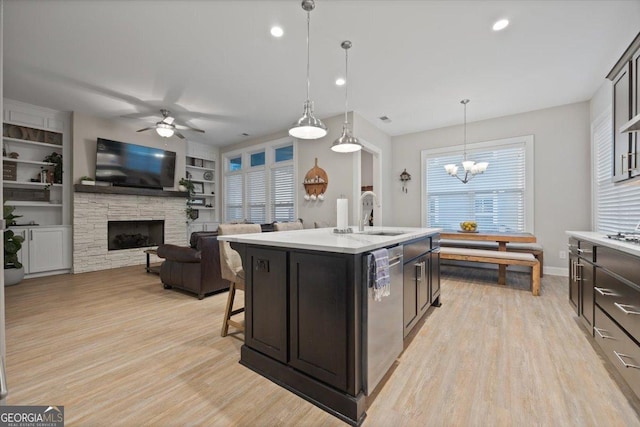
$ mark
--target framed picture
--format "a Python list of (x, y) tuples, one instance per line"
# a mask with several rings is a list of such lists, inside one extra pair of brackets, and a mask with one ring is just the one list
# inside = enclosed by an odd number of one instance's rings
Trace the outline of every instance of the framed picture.
[(192, 181), (194, 194), (195, 193), (198, 194), (204, 194), (204, 186), (202, 182), (198, 182)]
[(188, 204), (194, 206), (204, 206), (205, 204), (205, 198), (198, 197), (194, 197), (188, 201)]
[(199, 212), (197, 209), (193, 209), (189, 211), (189, 217), (191, 220), (195, 220), (199, 218)]
[(198, 167), (202, 167), (204, 166), (203, 159), (197, 158), (193, 158), (193, 166)]

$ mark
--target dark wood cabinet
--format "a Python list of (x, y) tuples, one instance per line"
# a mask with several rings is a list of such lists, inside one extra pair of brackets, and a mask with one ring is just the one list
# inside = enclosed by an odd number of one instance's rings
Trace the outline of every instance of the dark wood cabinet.
[(435, 304), (439, 302), (440, 290), (440, 251), (439, 247), (433, 250), (430, 254), (430, 303)]
[(403, 305), (404, 333), (405, 338), (439, 296), (440, 288), (439, 247), (431, 249), (431, 239), (422, 239), (405, 245), (404, 252), (404, 267), (403, 271), (404, 301)]
[(286, 362), (288, 357), (287, 314), (287, 253), (283, 250), (249, 247), (246, 252), (247, 260), (246, 264), (252, 266), (246, 270), (245, 302), (246, 306), (245, 317), (245, 343), (255, 349), (279, 361)]
[(580, 315), (579, 306), (579, 283), (577, 279), (576, 266), (578, 263), (578, 256), (572, 252), (569, 252), (569, 301), (577, 314)]
[(594, 305), (594, 265), (584, 259), (580, 258), (577, 266), (577, 270), (579, 281), (580, 290), (579, 292), (580, 296), (579, 301), (580, 306), (579, 310), (581, 319), (592, 335), (593, 331)]
[(626, 124), (635, 123), (632, 128), (637, 129), (638, 117), (640, 117), (639, 81), (640, 61), (640, 32), (622, 55), (607, 76), (613, 83), (613, 161), (612, 178), (613, 182), (619, 182), (640, 176), (640, 144), (638, 130), (629, 132), (620, 132), (621, 127)]
[(632, 82), (631, 67), (631, 63), (627, 62), (622, 69), (613, 80), (613, 145), (613, 162), (612, 181), (619, 182), (630, 178), (630, 161), (632, 134), (619, 132), (620, 127), (631, 119), (631, 88)]
[(353, 305), (353, 298), (349, 295), (353, 293), (352, 260), (344, 256), (328, 254), (315, 254), (292, 252), (290, 263), (290, 365), (312, 376), (341, 390), (347, 391), (348, 380), (347, 375), (349, 353), (348, 334), (349, 315), (347, 307)]

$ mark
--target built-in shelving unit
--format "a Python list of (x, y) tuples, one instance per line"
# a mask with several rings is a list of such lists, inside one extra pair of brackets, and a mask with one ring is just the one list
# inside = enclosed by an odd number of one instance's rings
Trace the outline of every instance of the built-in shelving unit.
[[(71, 186), (68, 172), (70, 168), (70, 114), (11, 100), (4, 99), (2, 136), (3, 200), (5, 205), (15, 206), (14, 215), (20, 215), (18, 222), (27, 226), (15, 226), (15, 232), (23, 235), (25, 241), (19, 255), (28, 277), (68, 272), (71, 267)], [(56, 164), (45, 160), (54, 153), (62, 156), (62, 173), (55, 173)]]
[(217, 180), (217, 170), (216, 165), (218, 154), (217, 148), (206, 144), (190, 141), (187, 144), (185, 164), (186, 178), (190, 179), (195, 185), (195, 192), (191, 199), (187, 204), (191, 209), (192, 215), (192, 219), (188, 219), (187, 239), (193, 231), (211, 231), (216, 230), (218, 225)]

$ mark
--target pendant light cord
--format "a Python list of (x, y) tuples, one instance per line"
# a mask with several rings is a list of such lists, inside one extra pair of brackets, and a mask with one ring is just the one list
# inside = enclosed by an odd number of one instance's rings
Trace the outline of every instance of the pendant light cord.
[(467, 137), (466, 120), (467, 120), (466, 115), (466, 111), (467, 105), (468, 104), (464, 103), (464, 161), (468, 160), (467, 159), (467, 155), (466, 148)]
[(310, 98), (310, 11), (308, 11), (307, 14), (307, 102), (309, 102)]
[(348, 83), (348, 49), (345, 49), (345, 124), (348, 124)]

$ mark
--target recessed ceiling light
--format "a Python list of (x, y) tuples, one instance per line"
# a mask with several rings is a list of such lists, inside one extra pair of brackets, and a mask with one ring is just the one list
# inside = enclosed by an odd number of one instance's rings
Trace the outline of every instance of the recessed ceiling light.
[(341, 86), (345, 84), (346, 82), (344, 78), (340, 78), (336, 79), (335, 83), (337, 86)]
[(391, 121), (391, 120), (388, 116), (384, 115), (382, 116), (380, 116), (379, 119), (380, 120), (385, 123), (390, 123)]
[(283, 36), (284, 32), (282, 28), (278, 26), (273, 26), (270, 31), (271, 35), (278, 38)]
[(492, 28), (493, 28), (494, 31), (498, 31), (502, 30), (508, 26), (509, 24), (509, 20), (505, 19), (500, 19), (494, 23)]

